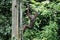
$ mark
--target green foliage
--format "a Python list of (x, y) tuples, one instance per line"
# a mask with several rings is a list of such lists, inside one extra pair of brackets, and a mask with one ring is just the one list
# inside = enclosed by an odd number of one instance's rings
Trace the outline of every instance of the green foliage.
[(42, 32), (41, 37), (42, 39), (51, 40), (57, 40), (57, 32), (58, 28), (56, 23), (51, 21), (49, 25), (44, 27)]
[[(59, 30), (58, 24), (60, 23), (58, 20), (60, 20), (60, 19), (58, 19), (58, 15), (60, 13), (60, 3), (59, 3), (60, 1), (57, 0), (51, 0), (51, 1), (43, 1), (41, 0), (41, 2), (38, 1), (38, 2), (34, 0), (30, 0), (30, 3), (28, 2), (30, 4), (31, 10), (34, 10), (38, 12), (39, 15), (38, 15), (38, 17), (36, 18), (36, 22), (35, 22), (34, 28), (30, 30), (30, 29), (29, 30), (26, 30), (26, 32), (24, 33), (24, 39), (26, 39), (26, 40), (59, 40), (59, 37), (58, 37), (59, 35), (58, 34), (59, 33), (58, 30)], [(30, 12), (33, 13), (34, 11)], [(60, 17), (60, 14), (59, 17)], [(59, 23), (58, 22), (59, 22)], [(58, 35), (58, 36), (57, 35)]]
[(11, 0), (7, 1), (9, 0), (0, 0), (0, 40), (10, 40), (11, 36), (11, 8), (10, 10), (11, 6), (11, 3), (10, 2)]

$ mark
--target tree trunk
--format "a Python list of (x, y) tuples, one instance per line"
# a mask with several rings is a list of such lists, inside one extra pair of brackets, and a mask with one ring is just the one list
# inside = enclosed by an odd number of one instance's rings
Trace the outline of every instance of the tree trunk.
[(12, 40), (19, 40), (18, 37), (19, 39), (18, 34), (18, 11), (17, 0), (12, 0)]
[(23, 40), (23, 32), (22, 27), (23, 29), (22, 24), (22, 4), (21, 0), (12, 0), (12, 40)]

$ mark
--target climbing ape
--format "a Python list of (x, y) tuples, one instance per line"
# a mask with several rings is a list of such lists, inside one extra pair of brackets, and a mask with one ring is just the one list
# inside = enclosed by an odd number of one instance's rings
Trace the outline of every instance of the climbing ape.
[(30, 24), (29, 25), (25, 25), (23, 26), (23, 30), (24, 32), (27, 28), (32, 29), (34, 25), (36, 17), (38, 16), (38, 13), (35, 11), (34, 15), (31, 15), (30, 10), (30, 6), (28, 5), (27, 7), (26, 14), (30, 20)]

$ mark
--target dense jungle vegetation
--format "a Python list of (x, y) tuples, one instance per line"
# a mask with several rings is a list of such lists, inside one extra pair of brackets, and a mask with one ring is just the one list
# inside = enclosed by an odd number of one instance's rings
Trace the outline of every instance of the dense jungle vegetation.
[[(34, 12), (33, 10), (34, 10), (38, 12), (38, 16), (35, 20), (34, 28), (32, 29), (26, 29), (26, 30), (23, 35), (25, 40), (60, 40), (60, 0), (48, 0), (50, 1), (42, 0), (23, 0), (23, 17), (24, 21), (23, 19), (23, 24), (27, 24), (31, 22), (28, 21), (30, 21), (28, 17), (26, 15), (26, 11), (25, 13), (26, 9), (26, 4), (29, 3), (31, 8), (31, 14), (35, 13)], [(11, 31), (12, 26), (11, 28), (12, 24), (12, 0), (0, 0), (0, 40), (11, 40), (11, 33), (12, 29)]]

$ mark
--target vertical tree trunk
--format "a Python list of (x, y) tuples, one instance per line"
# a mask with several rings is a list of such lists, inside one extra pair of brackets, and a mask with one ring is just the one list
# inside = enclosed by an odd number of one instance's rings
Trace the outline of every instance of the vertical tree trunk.
[(22, 2), (21, 1), (23, 0), (12, 0), (12, 40), (23, 40), (23, 36), (21, 35), (23, 35), (22, 24)]
[(19, 0), (12, 0), (12, 40), (19, 40), (18, 37), (18, 10), (17, 1)]
[(23, 40), (23, 32), (22, 21), (22, 14), (23, 16), (22, 11), (22, 0), (20, 0), (20, 6), (19, 4), (20, 10), (20, 39)]

